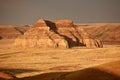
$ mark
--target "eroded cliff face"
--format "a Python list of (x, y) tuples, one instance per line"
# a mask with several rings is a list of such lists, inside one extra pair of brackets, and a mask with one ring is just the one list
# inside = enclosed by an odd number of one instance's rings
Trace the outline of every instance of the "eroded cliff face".
[(75, 27), (73, 23), (73, 21), (69, 20), (60, 20), (52, 21), (44, 20), (40, 19), (42, 20), (38, 20), (28, 31), (24, 33), (25, 34), (19, 37), (15, 40), (15, 46), (17, 47), (21, 47), (26, 48), (30, 47), (47, 48), (68, 48), (80, 46), (93, 47), (102, 47), (102, 45), (101, 41), (97, 40), (93, 38), (92, 37), (90, 34), (86, 33), (83, 29)]

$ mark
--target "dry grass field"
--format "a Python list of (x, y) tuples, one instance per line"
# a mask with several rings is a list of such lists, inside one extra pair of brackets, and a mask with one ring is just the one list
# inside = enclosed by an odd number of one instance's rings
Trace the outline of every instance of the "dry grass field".
[[(8, 39), (9, 40), (5, 39), (6, 40), (2, 39), (4, 40), (0, 40), (0, 71), (3, 71), (11, 74), (14, 75), (19, 78), (30, 76), (32, 76), (45, 73), (56, 72), (68, 72), (81, 70), (92, 67), (97, 66), (102, 64), (111, 62), (118, 61), (120, 60), (120, 45), (104, 45), (104, 48), (89, 48), (79, 47), (68, 49), (48, 49), (32, 48), (26, 49), (28, 48), (21, 49), (23, 48), (17, 48), (13, 47), (13, 44), (14, 40)], [(104, 79), (107, 80), (109, 79)], [(7, 44), (4, 44), (5, 43)], [(119, 70), (120, 72), (120, 69)]]

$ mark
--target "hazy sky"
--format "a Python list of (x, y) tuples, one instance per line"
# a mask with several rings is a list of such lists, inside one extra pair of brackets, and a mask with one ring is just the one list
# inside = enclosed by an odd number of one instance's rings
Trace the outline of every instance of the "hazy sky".
[(49, 20), (50, 19), (54, 20), (59, 19), (70, 19), (74, 21), (76, 23), (84, 23), (95, 22), (99, 23), (104, 22), (120, 22), (120, 0), (0, 0), (0, 23), (1, 25), (6, 24), (32, 24), (36, 22), (36, 20), (40, 19), (42, 19), (40, 18)]

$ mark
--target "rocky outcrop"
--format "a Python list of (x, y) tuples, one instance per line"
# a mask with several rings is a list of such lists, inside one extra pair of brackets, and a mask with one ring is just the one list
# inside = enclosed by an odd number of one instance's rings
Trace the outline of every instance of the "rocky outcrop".
[(24, 48), (28, 47), (32, 47), (47, 48), (69, 48), (78, 46), (95, 47), (102, 47), (102, 43), (98, 40), (93, 39), (90, 35), (83, 30), (83, 29), (75, 27), (73, 23), (73, 21), (69, 20), (60, 20), (52, 21), (44, 20), (40, 19), (42, 20), (38, 20), (28, 31), (24, 33), (25, 34), (19, 37), (15, 40), (15, 46), (18, 47), (24, 47)]
[(91, 35), (86, 32), (85, 32), (83, 28), (80, 28), (79, 30), (81, 33), (82, 39), (82, 43), (86, 45), (86, 47), (103, 47), (102, 42), (100, 40), (96, 39), (94, 39)]

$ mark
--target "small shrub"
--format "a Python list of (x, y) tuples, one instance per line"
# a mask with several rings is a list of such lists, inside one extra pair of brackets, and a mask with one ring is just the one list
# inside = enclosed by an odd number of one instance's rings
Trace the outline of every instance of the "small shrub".
[(25, 25), (25, 27), (30, 27), (32, 25)]
[(100, 38), (103, 34), (104, 33), (100, 33), (94, 36), (97, 38)]

